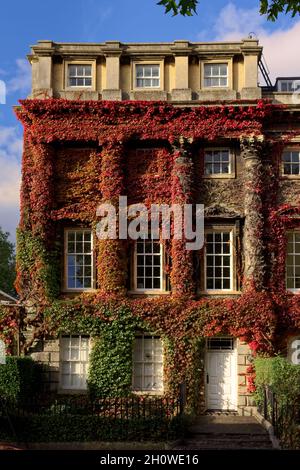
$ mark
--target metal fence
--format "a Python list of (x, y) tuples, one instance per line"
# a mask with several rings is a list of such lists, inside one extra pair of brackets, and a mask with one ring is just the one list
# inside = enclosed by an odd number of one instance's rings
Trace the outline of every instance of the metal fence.
[(22, 442), (71, 441), (91, 441), (142, 440), (173, 439), (184, 432), (182, 416), (184, 403), (183, 398), (149, 397), (136, 396), (117, 398), (103, 398), (91, 399), (87, 396), (63, 396), (55, 395), (29, 399), (18, 404), (2, 400), (2, 405), (0, 409), (0, 439), (11, 439)]
[(281, 439), (285, 435), (288, 428), (291, 428), (292, 425), (300, 425), (300, 396), (294, 397), (293, 401), (285, 401), (279, 400), (275, 393), (273, 392), (271, 388), (266, 386), (264, 389), (264, 397), (262, 405), (259, 407), (259, 411), (263, 414), (264, 418), (271, 423), (274, 429), (275, 436)]
[(182, 414), (183, 410), (182, 398), (147, 397), (137, 396), (114, 398), (101, 398), (91, 399), (86, 396), (61, 396), (57, 395), (56, 397), (46, 396), (27, 400), (18, 405), (7, 402), (5, 404), (7, 412), (15, 416), (46, 415), (50, 416), (65, 415), (92, 415), (106, 418), (128, 420), (134, 419), (155, 418), (160, 419), (171, 418)]

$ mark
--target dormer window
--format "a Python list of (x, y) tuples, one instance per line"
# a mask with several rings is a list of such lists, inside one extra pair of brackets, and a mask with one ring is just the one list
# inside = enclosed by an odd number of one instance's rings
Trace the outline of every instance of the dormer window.
[(135, 84), (136, 88), (160, 88), (160, 64), (135, 64)]
[(228, 63), (205, 63), (204, 66), (204, 87), (210, 87), (214, 88), (227, 87), (228, 85)]
[(92, 85), (92, 65), (90, 64), (69, 64), (68, 67), (68, 86), (71, 87), (91, 87)]

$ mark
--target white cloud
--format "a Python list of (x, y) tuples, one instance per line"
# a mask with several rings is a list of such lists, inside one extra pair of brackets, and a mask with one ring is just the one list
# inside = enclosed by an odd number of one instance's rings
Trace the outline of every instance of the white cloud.
[(15, 230), (19, 216), (19, 204), (20, 182), (20, 159), (22, 151), (22, 139), (17, 128), (0, 126), (0, 225), (3, 229), (11, 232), (12, 239), (15, 239)]
[(280, 29), (269, 31), (265, 28), (266, 23), (265, 18), (259, 14), (257, 8), (249, 9), (240, 8), (231, 2), (221, 10), (221, 11), (215, 22), (213, 29), (215, 34), (214, 40), (231, 41), (247, 37), (250, 32), (254, 32), (259, 39), (260, 43), (264, 48), (263, 53), (270, 70), (270, 74), (273, 81), (278, 76), (300, 76), (300, 64), (298, 59), (300, 46), (300, 21), (296, 22), (288, 29)]
[(18, 58), (20, 59), (16, 59), (16, 69), (15, 74), (7, 83), (7, 89), (8, 93), (21, 92), (25, 94), (29, 94), (31, 87), (31, 67), (28, 61), (25, 59)]

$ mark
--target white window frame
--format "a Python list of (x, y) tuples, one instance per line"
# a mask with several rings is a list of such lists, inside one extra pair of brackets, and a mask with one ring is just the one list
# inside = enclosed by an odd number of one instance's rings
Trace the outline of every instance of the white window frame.
[[(293, 249), (293, 253), (289, 253), (287, 247), (286, 256), (286, 272), (285, 276), (286, 280), (286, 287), (287, 291), (295, 293), (299, 293), (300, 291), (300, 287), (298, 288), (288, 288), (287, 285), (287, 278), (288, 280), (287, 271), (287, 266), (288, 268), (287, 261), (287, 256), (293, 256), (294, 260), (294, 262), (292, 266), (293, 268), (293, 277), (291, 278), (290, 276), (288, 277), (292, 279), (294, 284), (295, 282), (296, 277), (295, 272), (295, 266), (296, 268), (295, 261), (295, 256), (299, 256), (300, 258), (300, 252), (296, 253)], [(295, 230), (291, 231), (287, 231), (287, 238), (289, 235), (293, 235), (293, 247), (294, 249), (295, 247), (295, 238), (294, 238), (296, 234), (300, 237), (300, 230)], [(300, 247), (300, 242), (299, 245)], [(300, 269), (300, 264), (299, 267)]]
[[(137, 242), (142, 241), (141, 239), (137, 240), (136, 241), (134, 245), (134, 270), (133, 281), (134, 291), (142, 293), (154, 293), (158, 292), (159, 293), (165, 290), (164, 282), (163, 269), (164, 268), (163, 264), (164, 260), (163, 251), (163, 247), (159, 240), (149, 238), (144, 240), (146, 241), (144, 242), (151, 241), (155, 243), (158, 243), (160, 247), (160, 251), (159, 253), (155, 253), (151, 252), (152, 256), (156, 255), (156, 256), (160, 255), (160, 289), (156, 288), (138, 288), (137, 285), (137, 267), (138, 269), (137, 262), (137, 255), (145, 255), (148, 253), (138, 253), (137, 250)], [(146, 265), (143, 266), (146, 267)]]
[[(88, 373), (89, 357), (91, 350), (91, 339), (89, 335), (60, 335), (60, 360), (59, 362), (60, 366), (59, 389), (63, 391), (77, 391), (83, 391), (87, 390), (87, 381)], [(63, 382), (63, 376), (66, 375), (70, 378), (71, 375), (78, 375), (76, 374), (72, 374), (70, 369), (70, 374), (63, 374), (63, 364), (69, 364), (71, 370), (71, 363), (78, 363), (82, 374), (82, 369), (83, 365), (86, 365), (85, 381), (79, 387), (75, 385), (71, 385), (65, 386)], [(87, 345), (87, 360), (81, 360), (81, 354), (82, 348), (81, 346), (83, 337), (88, 338)], [(68, 338), (69, 340), (68, 348), (69, 358), (68, 360), (64, 360), (63, 339), (65, 339)], [(72, 349), (76, 349), (79, 350), (80, 357), (79, 360), (71, 359), (71, 353), (70, 355)], [(72, 339), (76, 338), (80, 339), (78, 348), (73, 346), (72, 345)]]
[[(228, 61), (226, 60), (222, 61), (220, 60), (218, 61), (205, 62), (203, 63), (202, 74), (203, 78), (202, 87), (206, 89), (222, 89), (226, 88), (226, 89), (230, 87), (230, 65)], [(225, 75), (206, 75), (205, 71), (207, 66), (215, 66), (217, 65), (226, 65), (227, 69), (227, 73), (225, 77)], [(205, 83), (206, 79), (218, 79), (220, 84), (220, 80), (226, 78), (226, 85), (206, 85)]]
[[(204, 165), (203, 178), (212, 179), (218, 179), (218, 178), (222, 179), (235, 178), (236, 174), (235, 173), (235, 152), (229, 147), (224, 146), (220, 146), (218, 147), (206, 147), (204, 150)], [(229, 155), (229, 172), (227, 173), (216, 173), (206, 174), (206, 164), (205, 159), (207, 152), (216, 152), (216, 151), (220, 152), (224, 151), (228, 151)]]
[[(160, 65), (155, 63), (154, 63), (152, 64), (136, 64), (135, 67), (135, 86), (138, 90), (138, 88), (143, 89), (147, 88), (150, 89), (159, 89), (160, 87)], [(154, 76), (152, 75), (153, 71), (151, 69), (151, 76), (147, 77), (146, 75), (145, 77), (145, 72), (143, 69), (143, 76), (138, 77), (137, 75), (137, 71), (139, 67), (145, 68), (146, 67), (157, 67), (158, 69), (158, 76)], [(138, 84), (138, 80), (149, 80), (151, 81), (151, 85), (146, 86), (148, 85), (139, 86)], [(152, 80), (158, 80), (158, 85), (152, 85)]]
[[(234, 228), (229, 228), (223, 227), (219, 229), (209, 229), (205, 230), (205, 238), (204, 261), (204, 271), (203, 275), (204, 285), (204, 291), (211, 294), (216, 293), (228, 293), (234, 291), (235, 286), (234, 279), (234, 266), (233, 262), (234, 256), (234, 244), (233, 246), (234, 238)], [(207, 288), (207, 257), (206, 242), (206, 238), (207, 234), (211, 234), (212, 233), (216, 234), (219, 233), (229, 233), (230, 250), (230, 254), (225, 254), (224, 256), (230, 256), (230, 267), (229, 265), (230, 273), (230, 288), (226, 289)], [(214, 256), (214, 254), (209, 254), (210, 256)], [(221, 256), (220, 254), (216, 256)]]
[[(90, 91), (95, 91), (96, 89), (96, 60), (70, 60), (64, 62), (64, 82), (65, 90), (70, 91), (74, 91), (74, 92), (79, 90)], [(69, 85), (69, 65), (80, 65), (78, 66), (90, 65), (91, 67), (91, 85), (89, 86), (73, 86)]]
[[(283, 178), (292, 179), (300, 179), (300, 146), (296, 146), (298, 147), (290, 147), (283, 150), (281, 160), (281, 169), (282, 167), (281, 173)], [(287, 153), (298, 153), (298, 162), (295, 162), (295, 164), (299, 165), (299, 173), (297, 174), (289, 174), (284, 172), (284, 166), (287, 164), (291, 165), (293, 163), (291, 162), (284, 162), (283, 157), (284, 154)]]
[[(164, 348), (162, 339), (159, 336), (143, 333), (139, 334), (136, 334), (133, 347), (132, 357), (133, 357), (132, 385), (132, 390), (136, 393), (142, 393), (161, 394), (164, 389)], [(144, 367), (147, 362), (152, 365), (152, 387), (144, 388), (145, 380)], [(161, 365), (161, 372), (162, 378), (161, 383), (161, 387), (154, 387), (155, 381), (155, 377), (154, 368), (157, 364)], [(145, 360), (145, 339), (151, 339), (152, 343), (152, 358), (148, 361)], [(141, 380), (143, 385), (142, 389), (135, 386), (136, 375), (135, 374), (136, 370), (135, 368), (137, 364), (141, 366), (143, 373), (142, 371)], [(155, 348), (154, 341), (159, 340), (161, 344), (161, 348), (162, 352), (160, 361), (155, 362), (154, 357), (154, 352)], [(140, 360), (136, 360), (135, 353), (135, 346), (137, 340), (141, 340), (142, 344), (141, 346), (142, 356)]]
[[(164, 90), (164, 59), (160, 58), (156, 58), (158, 59), (150, 60), (136, 60), (132, 62), (132, 90), (137, 92), (140, 91), (151, 91), (155, 92), (156, 91), (160, 91)], [(159, 86), (149, 87), (138, 87), (137, 84), (137, 72), (136, 67), (139, 66), (146, 66), (148, 65), (155, 65), (159, 67), (159, 77), (152, 77), (154, 78), (158, 78), (159, 80)]]
[[(94, 289), (94, 241), (93, 232), (91, 229), (69, 228), (64, 230), (64, 264), (65, 268), (64, 271), (64, 290), (68, 292), (76, 291), (80, 292), (85, 291), (90, 291)], [(70, 232), (81, 233), (79, 232), (87, 233), (91, 233), (91, 250), (90, 254), (88, 253), (80, 254), (81, 256), (90, 255), (91, 257), (91, 287), (84, 287), (80, 288), (76, 287), (69, 287), (68, 284), (69, 280), (68, 267), (68, 255), (72, 255), (68, 251), (68, 235)], [(76, 256), (76, 253), (73, 255)]]

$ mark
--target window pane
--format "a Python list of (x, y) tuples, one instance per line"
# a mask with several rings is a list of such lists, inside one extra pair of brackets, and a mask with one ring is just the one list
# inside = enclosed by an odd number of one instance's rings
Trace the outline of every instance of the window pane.
[(151, 75), (151, 66), (144, 66), (144, 77), (151, 77), (152, 73)]
[(150, 267), (146, 267), (145, 270), (145, 276), (147, 277), (151, 277), (152, 275), (152, 266)]
[(211, 69), (213, 77), (214, 76), (218, 76), (219, 74), (219, 65), (212, 65)]
[(84, 68), (84, 75), (87, 76), (91, 76), (91, 73), (92, 69), (91, 65), (85, 65)]
[(75, 277), (69, 277), (68, 280), (67, 287), (70, 289), (75, 288), (76, 284)]
[(284, 162), (289, 162), (291, 161), (290, 152), (284, 152), (282, 157)]
[(144, 275), (144, 267), (137, 267), (137, 276), (139, 277), (143, 277)]
[(92, 286), (92, 279), (89, 277), (84, 277), (84, 288), (91, 288)]
[(227, 76), (227, 65), (225, 64), (221, 64), (220, 67), (220, 75), (223, 76)]
[(143, 67), (140, 65), (136, 65), (136, 77), (143, 77)]
[(74, 65), (70, 65), (68, 66), (69, 76), (73, 76), (76, 75), (76, 66)]
[(76, 278), (76, 285), (75, 287), (80, 289), (84, 288), (83, 278)]
[(68, 277), (75, 277), (75, 266), (68, 266)]

